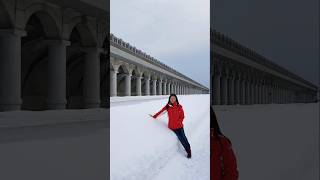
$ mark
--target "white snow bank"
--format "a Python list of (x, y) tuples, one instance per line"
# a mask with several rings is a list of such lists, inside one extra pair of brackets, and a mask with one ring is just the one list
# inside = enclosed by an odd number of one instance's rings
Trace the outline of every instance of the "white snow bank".
[[(178, 95), (179, 101), (184, 108), (185, 116), (184, 124), (185, 128), (185, 132), (190, 142), (194, 158), (190, 159), (185, 158), (185, 153), (176, 136), (171, 130), (167, 128), (167, 113), (155, 120), (147, 114), (153, 114), (160, 110), (168, 101), (168, 96), (163, 96), (159, 99), (144, 101), (132, 101), (125, 103), (126, 97), (116, 98), (122, 102), (120, 106), (116, 101), (111, 101), (110, 116), (110, 172), (112, 180), (134, 180), (162, 178), (167, 179), (186, 179), (186, 177), (197, 177), (204, 180), (209, 178), (209, 121), (209, 95)], [(177, 167), (171, 167), (177, 165)], [(139, 99), (139, 97), (134, 98)]]

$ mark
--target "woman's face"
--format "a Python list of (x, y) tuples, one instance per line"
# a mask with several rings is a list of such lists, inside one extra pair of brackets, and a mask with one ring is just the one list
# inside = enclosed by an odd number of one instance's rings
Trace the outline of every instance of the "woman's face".
[(172, 103), (176, 102), (176, 100), (175, 96), (171, 96), (170, 99), (171, 104)]

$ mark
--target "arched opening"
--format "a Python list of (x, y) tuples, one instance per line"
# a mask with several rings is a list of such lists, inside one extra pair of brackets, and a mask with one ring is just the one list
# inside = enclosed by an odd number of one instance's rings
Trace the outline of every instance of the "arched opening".
[[(67, 63), (66, 61), (67, 67), (66, 71), (67, 76), (66, 89), (67, 109), (78, 109), (85, 108), (84, 91), (84, 85), (85, 57), (86, 53), (83, 48), (87, 46), (95, 46), (95, 42), (91, 33), (86, 25), (80, 23), (75, 26), (72, 30), (70, 35), (69, 40), (71, 44), (67, 49)], [(105, 58), (100, 56), (100, 64), (105, 64)]]
[(70, 40), (71, 44), (72, 45), (67, 48), (67, 87), (66, 85), (67, 91), (66, 95), (67, 97), (67, 108), (70, 109), (82, 108), (83, 106), (83, 86), (84, 64), (84, 57), (85, 53), (81, 50), (81, 38), (79, 32), (76, 28), (74, 28), (70, 36)]
[(45, 12), (37, 12), (30, 16), (26, 24), (25, 29), (27, 36), (23, 37), (21, 41), (22, 47), (21, 54), (22, 58), (21, 65), (21, 92), (22, 104), (21, 109), (32, 110), (43, 110), (47, 108), (46, 102), (48, 89), (47, 85), (48, 79), (48, 47), (46, 41), (47, 38), (58, 37), (59, 33), (54, 20), (50, 15)]

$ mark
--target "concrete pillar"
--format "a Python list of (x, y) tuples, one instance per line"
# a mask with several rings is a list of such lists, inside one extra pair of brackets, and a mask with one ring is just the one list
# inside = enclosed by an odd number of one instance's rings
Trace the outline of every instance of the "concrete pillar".
[(229, 105), (233, 105), (234, 103), (234, 80), (232, 76), (228, 78), (228, 89), (227, 87), (228, 91), (228, 103)]
[(152, 91), (152, 95), (157, 95), (156, 90), (156, 86), (157, 80), (156, 79), (152, 79), (152, 86), (153, 84)]
[(150, 77), (146, 77), (145, 80), (145, 90), (146, 96), (149, 96), (150, 94)]
[(84, 67), (83, 93), (84, 99), (84, 104), (85, 108), (96, 108), (100, 106), (100, 64), (99, 49), (95, 47), (88, 47), (90, 48), (85, 48)]
[(110, 96), (112, 97), (117, 96), (117, 75), (118, 71), (116, 70), (110, 70)]
[(250, 83), (247, 79), (245, 82), (245, 103), (246, 105), (250, 104)]
[(261, 84), (259, 80), (257, 83), (257, 102), (258, 104), (262, 104), (261, 99)]
[(178, 94), (178, 84), (175, 84), (174, 87), (175, 94)]
[(266, 86), (265, 84), (262, 84), (262, 104), (266, 104), (266, 88), (265, 90)]
[(164, 80), (163, 85), (163, 89), (162, 87), (163, 92), (162, 93), (163, 95), (167, 95), (167, 80)]
[(221, 98), (221, 103), (222, 105), (226, 105), (227, 104), (228, 96), (228, 85), (227, 78), (225, 76), (221, 76), (221, 84), (220, 88), (221, 86), (220, 92), (221, 96), (220, 100)]
[(247, 104), (251, 104), (251, 82), (250, 78), (247, 82), (247, 98), (246, 96), (247, 100)]
[(245, 103), (245, 81), (246, 80), (242, 79), (240, 81), (240, 87), (239, 91), (240, 89), (240, 95), (239, 93), (240, 97), (240, 104), (244, 105)]
[(158, 94), (157, 92), (158, 95), (162, 95), (162, 79), (159, 79), (158, 82)]
[(213, 77), (213, 88), (212, 86), (213, 90), (213, 104), (216, 105), (220, 105), (221, 101), (220, 96), (220, 79), (221, 75), (219, 74), (215, 74)]
[(124, 74), (125, 78), (125, 94), (123, 95), (127, 96), (131, 96), (131, 76), (133, 75), (129, 74)]
[(263, 101), (263, 82), (261, 82), (260, 85), (259, 89), (260, 97), (259, 98), (260, 104), (261, 104), (265, 103)]
[(255, 104), (259, 104), (259, 93), (258, 95), (259, 91), (259, 88), (257, 80), (254, 85), (254, 90), (255, 94), (254, 92), (255, 96)]
[(255, 104), (255, 87), (254, 80), (252, 80), (250, 86), (250, 90), (251, 94), (250, 98), (251, 96), (251, 104)]
[(167, 94), (170, 95), (171, 93), (171, 83), (169, 81), (167, 84)]
[(27, 34), (25, 31), (15, 30), (1, 30), (0, 33), (0, 92), (0, 111), (15, 110), (20, 110), (22, 102), (21, 97), (21, 37)]
[(141, 81), (142, 77), (141, 76), (137, 76), (136, 79), (136, 92), (137, 96), (141, 96), (142, 95), (141, 86)]
[(66, 100), (66, 46), (70, 45), (70, 41), (56, 40), (55, 41), (51, 40), (53, 41), (48, 41), (48, 79), (47, 83), (48, 88), (47, 97), (46, 101), (47, 109), (65, 109), (67, 101)]
[(180, 92), (180, 85), (178, 83), (176, 89), (177, 89), (177, 93), (179, 96)]
[(170, 94), (174, 94), (174, 84), (175, 83), (171, 82), (171, 88), (170, 86), (171, 92)]
[(235, 88), (234, 91), (234, 104), (240, 104), (240, 82), (239, 77), (236, 77), (234, 83)]

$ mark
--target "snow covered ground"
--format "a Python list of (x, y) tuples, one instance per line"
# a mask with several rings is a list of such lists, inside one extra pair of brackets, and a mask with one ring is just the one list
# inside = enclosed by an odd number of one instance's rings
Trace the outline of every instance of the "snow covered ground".
[(214, 106), (221, 128), (225, 135), (229, 137), (232, 141), (234, 149), (237, 155), (239, 170), (239, 180), (319, 180), (319, 104), (313, 104), (279, 104), (263, 105), (241, 106)]
[(147, 114), (153, 114), (160, 110), (168, 101), (168, 96), (130, 97), (121, 97), (111, 98), (110, 119), (110, 170), (111, 180), (139, 180), (146, 179), (161, 180), (165, 179), (184, 180), (192, 180), (197, 179), (206, 180), (210, 180), (210, 165), (209, 126), (210, 121), (209, 104), (210, 95), (178, 95), (179, 101), (183, 107), (185, 114), (184, 126), (186, 135), (191, 145), (193, 158), (189, 159), (186, 158), (186, 154), (183, 148), (180, 144), (176, 136), (171, 130), (167, 128), (167, 113), (155, 120)]

